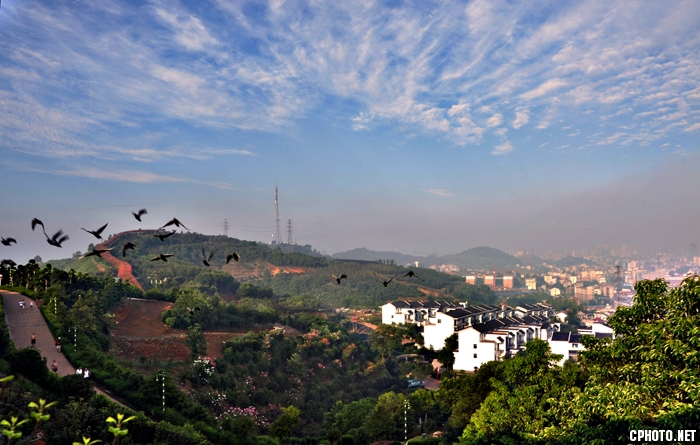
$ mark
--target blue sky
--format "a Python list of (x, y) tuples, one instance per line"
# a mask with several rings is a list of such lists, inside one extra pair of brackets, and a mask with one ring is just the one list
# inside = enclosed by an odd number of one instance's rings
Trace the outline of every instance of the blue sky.
[[(700, 242), (700, 19), (700, 2), (639, 0), (562, 2), (472, 1), (196, 1), (72, 1), (4, 0), (0, 12), (0, 168), (4, 184), (0, 235), (18, 238), (19, 245), (1, 249), (0, 256), (59, 258), (85, 248), (91, 239), (80, 227), (94, 229), (109, 221), (108, 233), (139, 227), (129, 212), (144, 207), (150, 209), (142, 227), (157, 227), (175, 215), (197, 233), (218, 234), (226, 217), (233, 237), (269, 241), (274, 230), (274, 182), (279, 180), (281, 221), (293, 220), (296, 241), (330, 253), (357, 247), (421, 254), (452, 253), (483, 244), (507, 250), (581, 249), (627, 243), (652, 251)], [(59, 252), (28, 228), (32, 217), (43, 219), (49, 232), (62, 228), (72, 237)]]

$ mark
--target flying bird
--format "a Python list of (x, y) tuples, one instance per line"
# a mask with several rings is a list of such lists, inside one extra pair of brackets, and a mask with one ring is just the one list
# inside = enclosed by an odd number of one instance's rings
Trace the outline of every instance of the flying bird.
[(231, 259), (233, 259), (238, 262), (240, 260), (240, 256), (236, 253), (235, 252), (228, 254), (226, 260), (226, 264), (228, 264), (229, 263)]
[(15, 267), (16, 265), (16, 264), (13, 260), (9, 259), (5, 259), (0, 262), (0, 266), (5, 267)]
[(332, 278), (338, 283), (336, 284), (340, 284), (342, 279), (347, 279), (347, 275), (345, 274), (343, 274), (338, 277), (336, 275), (332, 274)]
[(87, 257), (90, 256), (96, 256), (101, 258), (101, 254), (109, 251), (113, 249), (114, 248), (102, 249), (98, 249), (92, 248), (94, 249), (86, 253), (77, 259), (82, 259)]
[(408, 271), (407, 273), (402, 276), (407, 277), (413, 277), (417, 278), (422, 281), (424, 280), (419, 277), (419, 276), (412, 271)]
[(157, 256), (150, 260), (151, 261), (156, 261), (161, 260), (165, 262), (167, 262), (167, 258), (174, 256), (174, 254), (159, 254), (161, 255)]
[(174, 226), (185, 228), (183, 229), (190, 230), (182, 224), (177, 218), (174, 218), (168, 222), (163, 226), (160, 228), (164, 228), (171, 225), (176, 225)]
[(204, 248), (202, 248), (202, 253), (203, 259), (202, 261), (205, 266), (210, 267), (210, 263), (209, 262), (214, 255), (215, 252), (212, 251), (209, 255), (207, 258), (207, 256)]
[(177, 232), (174, 231), (172, 232), (160, 233), (152, 235), (153, 236), (158, 238), (162, 241), (165, 241), (163, 240)]
[(190, 315), (195, 315), (193, 314), (197, 311), (200, 311), (200, 308), (198, 307), (193, 308), (187, 307), (188, 312), (189, 310)]
[(61, 244), (65, 241), (69, 239), (68, 235), (63, 235), (63, 234), (62, 230), (60, 230), (54, 234), (53, 237), (49, 238), (46, 234), (47, 241), (50, 245), (61, 248)]
[(390, 279), (388, 281), (380, 277), (375, 273), (373, 273), (375, 277), (381, 281), (384, 287), (387, 287), (389, 283), (391, 283), (396, 276), (394, 276)]
[(131, 249), (135, 249), (136, 247), (136, 245), (135, 244), (131, 242), (127, 242), (123, 247), (122, 249), (123, 257), (125, 257), (126, 251), (126, 250)]
[(16, 239), (10, 237), (6, 239), (4, 238), (1, 239), (1, 243), (6, 246), (10, 246), (12, 242), (13, 243), (17, 243)]
[(45, 234), (45, 227), (42, 221), (36, 218), (33, 218), (31, 224), (32, 230), (34, 231), (36, 226), (39, 225), (41, 225), (44, 232)]
[(145, 209), (141, 209), (137, 212), (132, 211), (132, 215), (134, 216), (137, 221), (141, 222), (141, 216), (148, 213), (146, 209), (144, 208)]
[(98, 239), (102, 239), (101, 235), (103, 231), (104, 231), (108, 224), (108, 223), (94, 231), (91, 231), (84, 228), (80, 228), (90, 234), (91, 234), (97, 238)]

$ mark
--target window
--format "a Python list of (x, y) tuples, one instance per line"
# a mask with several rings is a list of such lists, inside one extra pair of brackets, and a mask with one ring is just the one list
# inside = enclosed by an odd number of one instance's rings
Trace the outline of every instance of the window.
[(578, 344), (577, 343), (573, 343), (572, 346), (572, 347), (577, 348), (578, 348)]
[(392, 320), (394, 317), (392, 314), (391, 316)]
[(475, 354), (477, 353), (473, 354), (473, 358), (477, 358), (477, 354)]
[(477, 349), (477, 344), (473, 344), (473, 348), (476, 349)]
[(441, 323), (441, 319), (438, 319), (438, 323)]

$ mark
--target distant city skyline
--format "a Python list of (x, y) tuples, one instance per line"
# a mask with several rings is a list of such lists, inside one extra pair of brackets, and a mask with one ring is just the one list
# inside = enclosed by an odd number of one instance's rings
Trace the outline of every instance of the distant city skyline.
[[(475, 246), (489, 246), (505, 251), (592, 250), (599, 245), (633, 245), (642, 251), (681, 251), (700, 244), (700, 2), (598, 1), (581, 2), (429, 1), (407, 5), (393, 2), (212, 1), (149, 1), (52, 2), (45, 0), (5, 0), (0, 11), (0, 173), (2, 177), (0, 236), (18, 238), (17, 246), (0, 246), (0, 257), (22, 262), (39, 254), (44, 259), (66, 258), (96, 240), (79, 228), (93, 230), (109, 221), (105, 234), (137, 228), (156, 228), (176, 216), (195, 232), (216, 235), (227, 218), (230, 237), (269, 242), (274, 234), (274, 179), (279, 181), (281, 225), (292, 219), (296, 241), (330, 254), (360, 247), (419, 255), (458, 253)], [(59, 250), (28, 226), (34, 216), (44, 221), (50, 234), (62, 228), (71, 237)], [(139, 224), (130, 212), (145, 207), (149, 212)]]

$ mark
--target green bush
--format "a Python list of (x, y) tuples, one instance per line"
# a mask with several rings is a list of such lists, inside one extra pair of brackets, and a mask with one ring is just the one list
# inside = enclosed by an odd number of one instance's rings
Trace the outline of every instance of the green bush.
[(61, 379), (60, 385), (62, 398), (67, 400), (70, 396), (77, 400), (81, 399), (90, 400), (94, 394), (94, 384), (89, 380), (80, 375), (73, 374), (65, 376)]
[(190, 424), (186, 424), (183, 426), (177, 426), (165, 421), (161, 421), (156, 426), (155, 441), (165, 443), (169, 445), (208, 445), (209, 441)]
[(32, 348), (24, 348), (13, 352), (10, 354), (9, 359), (12, 374), (21, 374), (30, 380), (37, 382), (43, 381), (49, 372), (47, 365), (47, 359), (42, 357), (40, 352), (36, 349)]
[[(280, 445), (280, 442), (276, 439), (269, 436), (257, 436), (255, 439), (257, 443), (257, 445)], [(327, 445), (331, 445), (329, 441)]]
[(352, 445), (354, 444), (354, 440), (353, 436), (348, 434), (349, 435), (343, 435), (339, 440), (339, 445)]
[(424, 439), (420, 438), (409, 439), (408, 443), (412, 445), (438, 445), (442, 442), (440, 438), (428, 438)]

